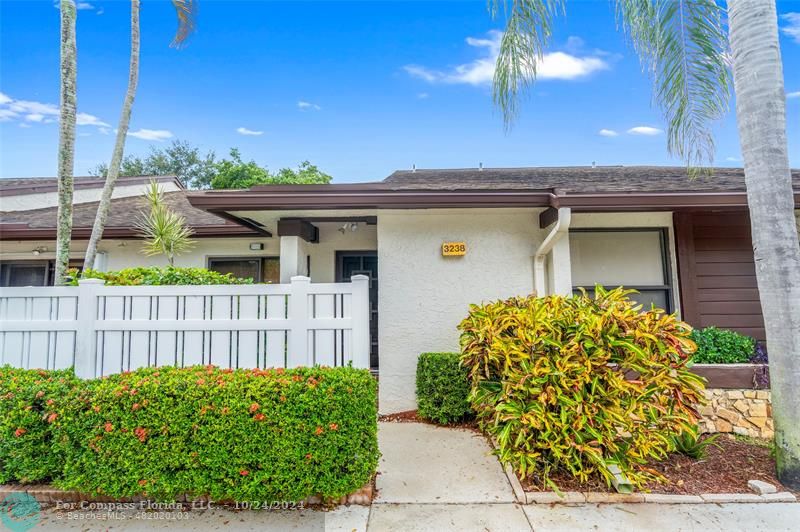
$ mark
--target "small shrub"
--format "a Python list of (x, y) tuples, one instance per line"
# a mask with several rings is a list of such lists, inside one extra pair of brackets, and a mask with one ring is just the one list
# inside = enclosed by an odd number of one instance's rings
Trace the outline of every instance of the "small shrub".
[[(138, 267), (108, 272), (101, 272), (93, 270), (87, 270), (82, 273), (82, 278), (104, 279), (108, 286), (157, 285), (219, 285), (252, 284), (253, 280), (249, 278), (237, 278), (230, 274), (224, 274), (203, 268), (169, 267), (164, 268), (156, 267)], [(80, 277), (75, 271), (69, 284), (77, 285)]]
[(55, 413), (78, 381), (71, 370), (56, 371), (28, 370), (2, 366), (0, 370), (0, 484), (12, 481), (27, 483), (49, 480), (60, 476), (63, 458), (56, 443), (57, 436), (54, 429)]
[(721, 329), (714, 327), (708, 327), (701, 330), (695, 329), (692, 333), (692, 339), (698, 346), (691, 362), (698, 363), (713, 363), (718, 364), (741, 363), (749, 363), (755, 353), (755, 339), (731, 330)]
[(56, 423), (63, 434), (64, 473), (57, 487), (113, 497), (149, 496), (161, 500), (171, 500), (182, 492), (197, 496), (209, 495), (212, 500), (258, 501), (299, 501), (313, 494), (335, 499), (357, 490), (371, 479), (378, 460), (376, 382), (367, 371), (347, 367), (252, 370), (230, 370), (199, 366), (182, 369), (169, 367), (147, 368), (92, 381), (79, 388), (61, 408)]
[(585, 295), (514, 298), (484, 305), (472, 305), (468, 316), (460, 325), (463, 363), (468, 367), (471, 384), (470, 400), (483, 430), (497, 439), (500, 462), (511, 465), (523, 477), (536, 475), (544, 484), (551, 484), (550, 473), (555, 470), (565, 471), (581, 481), (598, 476), (610, 484), (614, 464), (638, 487), (658, 474), (647, 470), (646, 462), (665, 458), (674, 447), (672, 437), (695, 427), (699, 416), (693, 405), (703, 404), (703, 379), (686, 369), (695, 347), (689, 336), (692, 328), (657, 309), (645, 311), (629, 299), (630, 290), (617, 289), (608, 291), (597, 285), (594, 298)]
[(460, 365), (460, 353), (422, 353), (418, 360), (416, 378), (416, 388), (419, 416), (441, 424), (446, 424), (460, 421), (471, 413), (471, 408), (468, 400), (469, 388), (467, 369)]
[(701, 460), (707, 458), (708, 454), (708, 447), (712, 445), (720, 446), (714, 442), (719, 438), (720, 434), (715, 434), (705, 438), (701, 438), (696, 427), (694, 429), (683, 432), (673, 437), (675, 451), (691, 458)]

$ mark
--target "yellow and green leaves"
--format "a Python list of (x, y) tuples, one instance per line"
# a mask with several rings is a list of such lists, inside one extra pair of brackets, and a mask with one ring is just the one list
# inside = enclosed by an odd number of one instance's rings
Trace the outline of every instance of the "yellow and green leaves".
[(645, 466), (648, 461), (661, 459), (674, 448), (674, 435), (694, 429), (698, 416), (693, 406), (702, 402), (703, 380), (686, 368), (696, 345), (690, 340), (691, 327), (658, 309), (644, 311), (628, 297), (632, 290), (606, 290), (598, 285), (593, 298), (586, 295), (515, 298), (473, 307), (461, 326), (462, 364), (468, 369), (471, 383), (470, 399), (482, 428), (497, 439), (500, 460), (513, 466), (522, 476), (534, 476), (546, 484), (552, 470), (566, 471), (583, 481), (596, 475), (610, 484), (613, 477), (608, 464), (612, 464), (636, 486), (654, 477)]

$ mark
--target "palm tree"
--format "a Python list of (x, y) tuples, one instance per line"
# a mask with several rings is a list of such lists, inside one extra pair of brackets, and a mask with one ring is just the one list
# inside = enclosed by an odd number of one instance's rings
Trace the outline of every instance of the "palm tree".
[(60, 285), (65, 284), (69, 261), (69, 252), (72, 229), (72, 210), (74, 155), (76, 120), (77, 92), (76, 88), (77, 58), (75, 29), (76, 21), (76, 6), (73, 0), (61, 0), (60, 5), (61, 32), (60, 51), (60, 109), (58, 163), (58, 194), (57, 235), (55, 265), (55, 284)]
[[(728, 0), (730, 40), (722, 23), (724, 8), (714, 0), (616, 0), (617, 16), (655, 82), (655, 96), (667, 123), (669, 152), (686, 160), (690, 175), (709, 171), (715, 150), (711, 124), (724, 115), (728, 107), (730, 76), (727, 51), (730, 45), (735, 92), (737, 96), (736, 111), (743, 157), (758, 285), (769, 347), (778, 475), (786, 487), (800, 488), (800, 394), (796, 391), (800, 385), (800, 247), (794, 214), (794, 205), (785, 128), (785, 97), (778, 39), (777, 13), (774, 0)], [(506, 6), (507, 23), (499, 51), (494, 78), (494, 102), (502, 111), (507, 128), (518, 112), (518, 96), (535, 81), (537, 65), (551, 35), (553, 19), (563, 10), (563, 0), (515, 0), (508, 6), (500, 0), (491, 0), (491, 14)]]
[[(140, 46), (140, 35), (139, 22), (140, 0), (131, 0), (131, 47), (128, 88), (124, 99), (111, 160), (108, 169), (104, 186), (84, 259), (84, 270), (93, 268), (96, 256), (98, 244), (102, 237), (115, 185), (120, 173), (124, 150), (133, 104), (138, 83)], [(196, 5), (193, 0), (172, 0), (178, 19), (178, 29), (171, 46), (180, 46), (188, 37), (194, 29), (194, 18)]]
[(184, 217), (171, 210), (165, 199), (163, 189), (152, 178), (144, 197), (149, 210), (141, 213), (140, 217), (134, 223), (139, 235), (145, 240), (141, 252), (148, 256), (165, 255), (170, 266), (174, 266), (174, 260), (176, 256), (191, 250), (195, 243), (190, 238), (193, 233), (192, 229), (187, 225)]

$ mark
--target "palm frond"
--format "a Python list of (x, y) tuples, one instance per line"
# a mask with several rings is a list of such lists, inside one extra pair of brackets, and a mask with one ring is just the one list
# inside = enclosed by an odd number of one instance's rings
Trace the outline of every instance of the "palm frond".
[(552, 33), (552, 23), (554, 18), (563, 7), (563, 0), (512, 0), (510, 7), (505, 0), (489, 0), (489, 11), (495, 17), (501, 5), (507, 17), (506, 27), (501, 40), (494, 74), (493, 91), (493, 102), (501, 110), (506, 128), (510, 127), (518, 114), (518, 101), (520, 94), (526, 92), (535, 81), (537, 73), (537, 64), (542, 58), (547, 44)]
[(709, 172), (714, 159), (715, 147), (712, 127), (714, 122), (722, 118), (728, 110), (730, 94), (730, 72), (726, 62), (727, 36), (722, 23), (723, 9), (715, 0), (617, 0), (617, 13), (624, 28), (655, 84), (654, 97), (667, 122), (668, 151), (685, 161), (692, 177)]
[(185, 41), (195, 29), (195, 19), (197, 11), (197, 3), (193, 0), (171, 0), (175, 9), (178, 20), (178, 27), (175, 36), (170, 46), (178, 48), (182, 46)]
[(171, 210), (164, 200), (163, 189), (152, 179), (144, 195), (145, 204), (150, 210), (142, 212), (139, 218), (134, 221), (134, 226), (139, 234), (144, 240), (141, 252), (148, 256), (164, 254), (168, 259), (169, 263), (173, 265), (174, 257), (192, 249), (195, 243), (190, 238), (194, 232), (187, 226), (185, 218)]

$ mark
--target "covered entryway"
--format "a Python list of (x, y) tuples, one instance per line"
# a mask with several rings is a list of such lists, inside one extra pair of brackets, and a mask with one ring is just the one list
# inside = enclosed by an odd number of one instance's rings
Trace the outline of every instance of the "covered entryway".
[(370, 366), (373, 371), (377, 371), (379, 366), (378, 347), (378, 264), (377, 251), (372, 250), (368, 251), (336, 251), (336, 282), (349, 282), (352, 276), (359, 274), (369, 276), (370, 330)]

